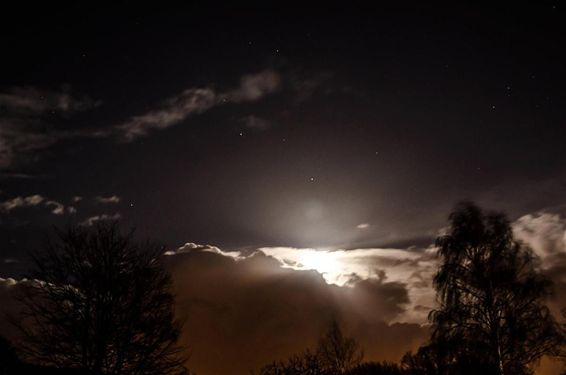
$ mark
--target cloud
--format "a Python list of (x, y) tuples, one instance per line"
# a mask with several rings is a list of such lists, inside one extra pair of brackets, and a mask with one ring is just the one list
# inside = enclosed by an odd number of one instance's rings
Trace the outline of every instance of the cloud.
[(0, 207), (4, 212), (8, 212), (16, 208), (25, 207), (36, 206), (44, 202), (45, 198), (43, 196), (35, 194), (37, 195), (33, 195), (24, 197), (20, 196), (10, 199), (0, 203)]
[(247, 254), (222, 250), (214, 246), (190, 243), (170, 252), (166, 260), (173, 277), (179, 317), (186, 322), (181, 342), (191, 348), (190, 366), (192, 371), (211, 374), (246, 374), (266, 363), (314, 346), (317, 339), (332, 318), (339, 320), (347, 334), (356, 337), (365, 349), (367, 359), (399, 360), (405, 351), (416, 348), (428, 335), (427, 329), (417, 324), (395, 323), (396, 318), (402, 314), (408, 303), (409, 298), (406, 283), (388, 280), (385, 270), (368, 279), (360, 279), (343, 286), (328, 284), (320, 274), (311, 270), (297, 270), (282, 266), (280, 261), (262, 251), (253, 251)]
[[(189, 243), (167, 253), (169, 265), (172, 271), (180, 316), (187, 320), (182, 341), (192, 348), (191, 368), (199, 373), (230, 374), (244, 374), (272, 360), (286, 357), (307, 347), (313, 347), (326, 322), (333, 317), (339, 320), (348, 334), (356, 338), (366, 350), (366, 359), (397, 361), (405, 351), (414, 349), (428, 338), (427, 315), (437, 305), (432, 280), (438, 266), (437, 252), (436, 248), (326, 250), (285, 247), (265, 247), (252, 251), (224, 251), (214, 246)], [(534, 252), (540, 256), (543, 272), (557, 283), (557, 292), (550, 304), (556, 314), (566, 298), (566, 220), (555, 214), (539, 213), (525, 216), (512, 223), (516, 237), (533, 247)], [(318, 254), (313, 259), (324, 263), (330, 259), (337, 263), (337, 267), (330, 266), (331, 272), (319, 273), (323, 265), (307, 261), (314, 251)]]
[(218, 105), (230, 103), (252, 102), (259, 100), (265, 96), (274, 92), (279, 87), (280, 77), (278, 73), (270, 70), (266, 70), (254, 74), (244, 75), (238, 88), (219, 93), (211, 87), (197, 88), (189, 88), (176, 95), (169, 98), (160, 103), (157, 107), (143, 114), (134, 116), (125, 122), (116, 126), (114, 130), (119, 137), (127, 141), (131, 141), (139, 137), (146, 136), (152, 130), (166, 129), (179, 123), (193, 115), (202, 113)]
[[(41, 206), (49, 208), (52, 214), (61, 215), (65, 213), (66, 206), (58, 201), (48, 199), (38, 194), (27, 196), (18, 196), (14, 198), (1, 202), (0, 203), (0, 211), (7, 213), (15, 209), (29, 207), (34, 207)], [(66, 212), (72, 213), (76, 212), (76, 208), (75, 210), (74, 207), (69, 207)]]
[(68, 87), (66, 87), (61, 91), (42, 90), (31, 87), (17, 87), (0, 94), (0, 107), (3, 107), (12, 113), (19, 112), (27, 116), (31, 115), (38, 115), (50, 111), (52, 112), (71, 113), (96, 107), (100, 105), (101, 101), (96, 101), (88, 97), (79, 98), (72, 96)]
[(398, 321), (422, 323), (426, 323), (428, 313), (415, 308), (416, 305), (435, 306), (435, 294), (432, 288), (432, 279), (437, 267), (436, 252), (434, 248), (420, 249), (388, 249), (370, 248), (346, 250), (324, 250), (283, 247), (265, 247), (258, 250), (277, 260), (282, 267), (297, 270), (308, 270), (320, 268), (321, 261), (325, 263), (329, 261), (316, 255), (310, 260), (312, 253), (319, 254), (326, 254), (335, 265), (331, 265), (327, 268), (323, 265), (318, 271), (327, 269), (321, 275), (327, 283), (341, 286), (354, 285), (358, 282), (365, 280), (377, 280), (386, 277), (388, 282), (406, 284), (409, 300), (405, 310), (396, 318)]
[(0, 277), (0, 284), (1, 288), (8, 288), (13, 286), (17, 284), (17, 282), (15, 279), (11, 278), (4, 278)]
[(62, 128), (53, 124), (58, 120), (66, 119), (75, 113), (95, 108), (101, 105), (101, 101), (85, 97), (78, 97), (70, 93), (70, 88), (66, 87), (59, 91), (42, 90), (31, 87), (17, 87), (0, 93), (0, 169), (12, 169), (39, 159), (41, 151), (53, 146), (60, 141), (82, 137), (93, 138), (117, 138), (128, 142), (147, 135), (152, 131), (166, 129), (179, 123), (191, 116), (205, 112), (216, 106), (231, 103), (255, 102), (279, 89), (281, 78), (277, 72), (270, 70), (264, 70), (256, 73), (244, 75), (241, 79), (238, 87), (219, 92), (212, 87), (188, 88), (175, 95), (164, 100), (153, 109), (141, 114), (133, 116), (121, 123), (111, 126), (96, 129), (90, 128), (74, 129)]
[(38, 152), (55, 144), (60, 140), (73, 137), (81, 133), (76, 130), (69, 131), (56, 128), (52, 123), (54, 118), (67, 117), (77, 112), (95, 108), (102, 103), (87, 97), (78, 98), (71, 94), (69, 88), (65, 88), (59, 91), (42, 90), (30, 87), (16, 87), (0, 94), (0, 169), (10, 168), (20, 164), (32, 161), (38, 158)]
[(279, 74), (271, 70), (265, 70), (258, 73), (245, 75), (241, 78), (240, 85), (237, 89), (232, 90), (220, 95), (221, 98), (230, 101), (238, 103), (243, 102), (257, 101), (263, 97), (276, 91), (279, 87), (281, 79)]
[(249, 115), (244, 117), (240, 120), (243, 124), (246, 127), (253, 130), (261, 131), (269, 129), (271, 127), (271, 123), (268, 121), (264, 119), (254, 115)]
[(118, 203), (122, 200), (121, 199), (119, 196), (113, 195), (111, 196), (106, 197), (100, 196), (96, 196), (95, 199), (96, 202), (104, 204), (114, 203)]
[(217, 96), (213, 89), (209, 88), (191, 88), (165, 100), (155, 109), (147, 112), (141, 115), (134, 116), (122, 124), (117, 126), (117, 130), (120, 136), (129, 141), (139, 137), (147, 135), (151, 130), (168, 128), (182, 121), (191, 115), (201, 113), (211, 108), (217, 104)]
[(514, 235), (519, 239), (528, 244), (543, 261), (547, 261), (557, 254), (566, 253), (566, 221), (558, 214), (541, 212), (536, 214), (529, 214), (521, 217), (513, 223)]
[(174, 250), (165, 251), (164, 255), (168, 256), (175, 255), (192, 252), (193, 251), (197, 251), (210, 252), (227, 256), (234, 257), (236, 258), (240, 256), (240, 252), (223, 252), (217, 247), (210, 245), (204, 245), (188, 242), (178, 248)]
[(550, 300), (549, 305), (555, 315), (560, 316), (561, 309), (565, 308), (564, 303), (566, 299), (566, 220), (561, 215), (547, 212), (537, 212), (539, 213), (525, 215), (521, 217), (513, 223), (514, 236), (519, 239), (532, 248), (534, 253), (540, 258), (540, 265), (542, 272), (552, 279), (554, 283), (554, 294)]
[(369, 228), (370, 225), (367, 223), (362, 223), (358, 225), (357, 224), (356, 228), (361, 229), (365, 229)]
[(56, 201), (50, 200), (46, 202), (45, 201), (45, 205), (52, 208), (52, 213), (57, 215), (61, 215), (64, 213), (65, 207), (64, 205)]
[(79, 225), (87, 226), (91, 226), (95, 224), (96, 222), (101, 221), (115, 221), (120, 219), (122, 214), (118, 213), (113, 213), (115, 214), (104, 214), (92, 216), (81, 222)]

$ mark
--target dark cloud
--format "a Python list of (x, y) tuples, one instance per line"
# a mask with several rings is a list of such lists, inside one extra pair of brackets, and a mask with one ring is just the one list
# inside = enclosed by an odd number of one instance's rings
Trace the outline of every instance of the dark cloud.
[(17, 87), (0, 94), (0, 142), (0, 169), (11, 168), (38, 158), (38, 152), (55, 144), (60, 140), (73, 137), (81, 133), (74, 129), (59, 129), (53, 126), (53, 121), (60, 117), (65, 118), (77, 112), (95, 108), (102, 103), (87, 97), (77, 97), (71, 94), (68, 87), (60, 91), (42, 90), (31, 87)]

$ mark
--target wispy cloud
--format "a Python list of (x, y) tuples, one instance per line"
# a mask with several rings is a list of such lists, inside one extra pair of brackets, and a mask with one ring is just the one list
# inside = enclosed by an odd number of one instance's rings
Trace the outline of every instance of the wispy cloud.
[(106, 197), (100, 196), (96, 196), (95, 199), (96, 202), (104, 204), (117, 203), (119, 203), (121, 200), (122, 199), (118, 196), (114, 195)]
[(218, 95), (222, 102), (227, 101), (236, 103), (257, 101), (267, 95), (272, 93), (278, 89), (281, 82), (281, 78), (279, 74), (272, 70), (265, 70), (257, 73), (245, 75), (241, 78), (240, 84), (238, 88), (237, 88)]
[(16, 209), (28, 207), (37, 207), (39, 206), (48, 208), (52, 214), (59, 215), (63, 215), (65, 212), (70, 213), (75, 213), (76, 209), (71, 206), (66, 207), (63, 203), (50, 199), (38, 194), (25, 196), (19, 196), (0, 202), (0, 212), (8, 213), (13, 210)]
[[(189, 253), (193, 251), (199, 251), (210, 252), (225, 255), (230, 254), (224, 252), (215, 246), (209, 245), (204, 245), (188, 242), (178, 248), (174, 250), (165, 251), (164, 255), (168, 256)], [(239, 256), (239, 253), (229, 253), (234, 255)]]
[(254, 130), (261, 131), (269, 129), (271, 127), (271, 123), (267, 120), (263, 118), (259, 117), (255, 115), (249, 115), (244, 117), (240, 120), (243, 125), (248, 128)]
[[(242, 76), (239, 84), (236, 88), (218, 91), (213, 86), (188, 88), (164, 100), (148, 111), (131, 117), (125, 121), (114, 125), (98, 128), (69, 129), (54, 126), (53, 119), (67, 119), (75, 113), (95, 108), (101, 105), (101, 101), (84, 96), (80, 97), (73, 95), (68, 87), (58, 91), (42, 90), (31, 87), (17, 87), (0, 93), (0, 170), (12, 169), (21, 165), (35, 161), (41, 156), (40, 151), (53, 146), (63, 140), (83, 137), (90, 138), (109, 138), (122, 140), (128, 142), (147, 135), (152, 131), (165, 129), (178, 124), (191, 116), (205, 112), (219, 105), (257, 101), (279, 89), (281, 80), (280, 75), (270, 69)], [(262, 126), (259, 121), (249, 125)]]
[(46, 199), (40, 195), (31, 195), (29, 196), (19, 196), (5, 201), (0, 203), (0, 207), (4, 212), (8, 212), (14, 209), (22, 207), (27, 207), (40, 205)]
[(88, 97), (77, 97), (71, 94), (69, 87), (59, 91), (42, 90), (30, 87), (18, 87), (4, 92), (0, 92), (0, 169), (6, 169), (24, 163), (32, 161), (38, 158), (38, 152), (53, 145), (62, 139), (74, 137), (78, 134), (76, 130), (72, 131), (57, 129), (51, 123), (53, 117), (61, 117), (65, 118), (77, 112), (94, 108), (100, 105), (101, 101), (96, 101)]
[(118, 135), (129, 141), (148, 134), (152, 130), (164, 129), (172, 126), (182, 121), (191, 115), (201, 113), (211, 108), (217, 104), (217, 96), (213, 89), (209, 88), (190, 88), (178, 94), (163, 101), (158, 107), (143, 114), (134, 116), (122, 124), (119, 125), (115, 128)]
[(27, 116), (32, 115), (39, 115), (48, 112), (71, 113), (88, 109), (98, 106), (102, 103), (87, 97), (78, 98), (72, 95), (68, 86), (59, 92), (55, 91), (43, 90), (31, 87), (17, 87), (0, 94), (0, 106), (5, 108), (12, 113), (21, 113)]
[(81, 222), (80, 225), (87, 226), (91, 226), (100, 221), (115, 221), (120, 219), (122, 214), (118, 213), (113, 213), (115, 214), (104, 214), (92, 216)]
[[(60, 215), (64, 214), (65, 210), (65, 206), (59, 202), (51, 200), (45, 202), (45, 205), (51, 208), (51, 212), (56, 215)], [(73, 207), (73, 210), (69, 210), (70, 213), (74, 213), (75, 211)]]
[(114, 128), (114, 132), (121, 138), (127, 141), (131, 141), (139, 137), (146, 136), (152, 130), (166, 129), (179, 123), (193, 115), (202, 113), (216, 106), (231, 103), (251, 102), (256, 101), (277, 90), (280, 84), (280, 75), (270, 69), (253, 74), (245, 75), (241, 78), (240, 85), (235, 89), (219, 92), (211, 87), (195, 88), (189, 88), (165, 100), (156, 106), (156, 108), (140, 115), (136, 115)]

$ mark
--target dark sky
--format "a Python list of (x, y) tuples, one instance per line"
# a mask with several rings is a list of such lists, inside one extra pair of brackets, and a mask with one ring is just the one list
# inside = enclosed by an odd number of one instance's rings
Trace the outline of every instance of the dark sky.
[[(304, 8), (280, 7), (186, 6), (182, 9), (105, 8), (81, 5), (56, 9), (23, 9), (1, 12), (2, 68), (0, 72), (0, 196), (3, 203), (21, 196), (22, 204), (1, 213), (0, 244), (3, 258), (19, 258), (51, 224), (64, 225), (103, 215), (114, 216), (173, 247), (188, 241), (217, 244), (225, 248), (268, 246), (338, 246), (348, 248), (364, 246), (423, 245), (429, 243), (455, 202), (467, 198), (514, 215), (565, 204), (565, 95), (564, 10), (557, 2), (531, 2), (485, 7), (470, 4), (436, 7), (402, 4), (397, 8), (364, 9), (351, 5)], [(49, 199), (65, 206), (61, 215), (52, 214)], [(120, 197), (119, 203), (96, 203), (96, 197)], [(24, 200), (40, 194), (42, 203)]]
[[(139, 5), (101, 8), (96, 4), (38, 8), (30, 3), (0, 13), (0, 301), (28, 269), (27, 252), (37, 248), (50, 228), (112, 219), (137, 228), (138, 236), (159, 240), (169, 248), (179, 307), (188, 317), (186, 340), (195, 350), (193, 359), (199, 374), (244, 374), (254, 367), (312, 344), (329, 315), (341, 316), (347, 330), (365, 345), (369, 358), (394, 360), (427, 337), (421, 325), (434, 302), (430, 281), (436, 265), (430, 246), (456, 202), (469, 198), (484, 207), (507, 212), (518, 237), (533, 247), (548, 275), (566, 289), (566, 150), (566, 8), (557, 1), (527, 1), (482, 5), (470, 2), (448, 5), (405, 2), (371, 9), (352, 4), (300, 7), (289, 4), (252, 6), (187, 5), (179, 9), (156, 9)], [(313, 257), (309, 248), (337, 250)]]

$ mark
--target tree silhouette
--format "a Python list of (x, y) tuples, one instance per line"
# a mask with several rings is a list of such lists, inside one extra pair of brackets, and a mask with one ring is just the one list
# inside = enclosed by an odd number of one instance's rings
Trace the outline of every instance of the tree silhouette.
[(502, 213), (485, 213), (472, 203), (461, 203), (450, 216), (450, 228), (447, 234), (438, 238), (436, 242), (441, 260), (441, 265), (434, 279), (434, 284), (440, 303), (439, 309), (431, 312), (430, 316), (433, 326), (432, 344), (443, 343), (446, 351), (443, 355), (447, 365), (481, 360), (486, 373), (493, 372), (499, 374), (519, 374), (530, 373), (529, 366), (543, 355), (556, 353), (562, 339), (556, 322), (542, 301), (550, 292), (551, 282), (536, 270), (536, 259), (531, 250), (514, 240), (509, 222)]
[(183, 372), (181, 350), (176, 344), (181, 326), (174, 318), (174, 298), (170, 291), (171, 278), (163, 269), (161, 261), (162, 247), (146, 242), (140, 243), (133, 240), (132, 233), (122, 235), (114, 222), (113, 224), (98, 224), (92, 228), (74, 227), (66, 231), (56, 231), (56, 236), (49, 239), (43, 251), (33, 255), (35, 268), (32, 274), (33, 282), (28, 282), (19, 298), (25, 307), (20, 319), (14, 322), (23, 334), (20, 349), (24, 359), (35, 364), (60, 368), (80, 369), (82, 373), (99, 374), (178, 374)]
[(401, 360), (401, 367), (406, 374), (417, 375), (474, 375), (478, 374), (487, 375), (494, 375), (498, 374), (498, 368), (481, 356), (481, 351), (464, 347), (461, 342), (447, 342), (438, 338), (432, 342), (419, 348), (415, 354), (411, 353), (406, 353)]
[(363, 353), (354, 339), (344, 336), (337, 322), (333, 320), (328, 327), (327, 331), (321, 336), (318, 343), (317, 350), (313, 352), (307, 349), (304, 353), (298, 355), (294, 355), (285, 361), (277, 361), (263, 367), (260, 371), (260, 375), (339, 375), (348, 374), (358, 366), (359, 366), (363, 357)]
[(330, 373), (343, 374), (360, 364), (363, 357), (363, 353), (355, 339), (344, 337), (336, 320), (333, 320), (329, 326), (327, 331), (319, 340), (317, 351), (317, 355), (322, 364), (323, 368), (327, 369)]
[(22, 365), (17, 355), (15, 350), (8, 340), (0, 335), (0, 375), (6, 375), (17, 374), (22, 372)]

